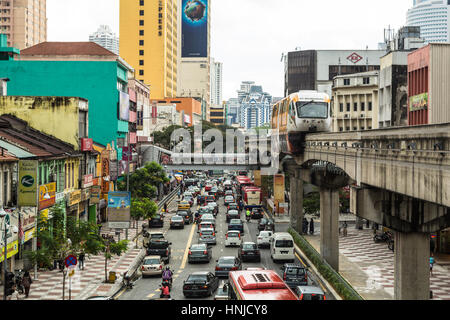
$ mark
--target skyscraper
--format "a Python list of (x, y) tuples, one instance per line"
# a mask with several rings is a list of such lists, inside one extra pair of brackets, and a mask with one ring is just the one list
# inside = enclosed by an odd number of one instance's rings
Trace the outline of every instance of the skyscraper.
[(137, 0), (133, 1), (125, 0), (120, 0), (120, 56), (126, 60), (135, 70), (135, 74), (136, 78), (151, 86), (151, 99), (171, 98), (176, 96), (177, 92), (177, 79), (178, 69), (177, 65), (178, 49), (178, 0)]
[(216, 62), (212, 57), (211, 62), (211, 105), (214, 106), (221, 106), (222, 104), (222, 70), (223, 64), (220, 62)]
[(265, 92), (263, 90), (262, 86), (257, 85), (252, 82), (243, 82), (241, 85), (241, 90), (238, 91), (240, 107), (240, 123), (241, 127), (248, 129), (260, 127), (271, 122), (271, 114), (272, 96)]
[(424, 38), (426, 42), (430, 43), (437, 42), (450, 42), (450, 0), (414, 0), (412, 8), (407, 11), (407, 26), (419, 26), (421, 29), (421, 38)]
[(106, 25), (100, 25), (96, 32), (95, 32), (89, 36), (89, 41), (94, 42), (109, 50), (117, 55), (119, 55), (119, 38), (117, 37), (115, 33), (113, 33), (110, 27)]
[(46, 0), (9, 0), (7, 1), (0, 1), (0, 33), (6, 34), (8, 38), (8, 45), (17, 48), (21, 50), (43, 42), (47, 41), (47, 29), (46, 6)]

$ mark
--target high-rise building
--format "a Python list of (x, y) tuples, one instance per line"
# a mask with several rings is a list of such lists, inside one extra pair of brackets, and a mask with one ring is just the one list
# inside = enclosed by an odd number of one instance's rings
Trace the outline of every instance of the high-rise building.
[(21, 50), (30, 47), (39, 43), (47, 41), (47, 29), (46, 6), (46, 0), (10, 0), (6, 1), (0, 1), (0, 33), (6, 34), (8, 39), (8, 46), (17, 48)]
[(178, 50), (178, 0), (138, 0), (134, 1), (124, 0), (120, 0), (120, 56), (124, 58), (135, 70), (135, 77), (146, 84), (151, 86), (151, 99), (171, 98), (177, 96), (177, 80), (178, 68), (177, 64)]
[(211, 11), (210, 6), (211, 0), (178, 0), (182, 4), (178, 9), (179, 22), (178, 29), (178, 42), (180, 46), (178, 53), (178, 70), (177, 95), (180, 97), (189, 97), (201, 100), (202, 104), (202, 118), (208, 121), (208, 114), (211, 101), (211, 72), (210, 49), (210, 28), (211, 24), (210, 13)]
[(215, 106), (219, 106), (222, 105), (222, 72), (223, 64), (220, 62), (216, 62), (212, 57), (211, 62), (211, 105)]
[(240, 124), (242, 128), (248, 129), (260, 127), (271, 122), (271, 114), (272, 96), (262, 90), (262, 86), (255, 85), (254, 82), (243, 82), (241, 86), (241, 90), (238, 91), (240, 107)]
[(425, 41), (429, 43), (444, 42), (450, 42), (450, 0), (414, 0), (412, 8), (407, 11), (407, 26), (417, 26), (421, 28), (421, 37), (425, 39)]
[(109, 26), (105, 25), (100, 25), (97, 31), (90, 35), (89, 37), (89, 41), (94, 42), (109, 50), (117, 55), (119, 55), (119, 39)]
[(239, 99), (237, 98), (230, 98), (226, 103), (226, 117), (227, 117), (226, 121), (227, 125), (237, 124), (240, 123), (240, 106)]

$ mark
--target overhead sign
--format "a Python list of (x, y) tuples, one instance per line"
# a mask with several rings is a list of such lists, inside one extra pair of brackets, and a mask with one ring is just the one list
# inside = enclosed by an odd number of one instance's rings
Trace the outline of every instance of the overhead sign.
[[(8, 244), (7, 247), (7, 259), (8, 259), (17, 254), (19, 249), (19, 241), (17, 240), (13, 242)], [(4, 260), (4, 246), (2, 246), (1, 249), (0, 262), (3, 262)]]
[(182, 0), (182, 58), (191, 58), (208, 57), (208, 0)]
[(37, 177), (38, 161), (32, 160), (19, 160), (19, 169), (18, 192), (18, 206), (24, 206), (35, 207), (39, 204), (36, 203), (37, 197)]
[(93, 149), (93, 139), (91, 138), (81, 138), (81, 151), (85, 152), (94, 150)]
[(48, 183), (50, 184), (43, 185), (39, 187), (39, 210), (45, 209), (50, 207), (54, 205), (56, 200), (56, 183)]
[(83, 178), (84, 183), (83, 184), (83, 188), (87, 188), (92, 186), (94, 185), (93, 180), (93, 174), (88, 174), (90, 175), (84, 175)]

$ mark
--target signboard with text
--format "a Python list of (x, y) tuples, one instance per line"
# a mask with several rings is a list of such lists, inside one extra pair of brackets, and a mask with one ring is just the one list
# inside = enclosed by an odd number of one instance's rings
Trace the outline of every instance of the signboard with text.
[(116, 222), (129, 223), (131, 219), (130, 213), (131, 203), (131, 192), (108, 192), (108, 206), (107, 208), (108, 222)]
[(93, 149), (93, 139), (89, 138), (81, 138), (81, 151), (85, 152), (94, 150)]
[(45, 185), (41, 185), (39, 188), (39, 210), (43, 209), (48, 208), (54, 205), (56, 201), (56, 183), (50, 183)]
[(425, 94), (422, 94), (410, 97), (410, 112), (422, 110), (426, 110), (428, 107), (428, 93), (423, 93)]
[(26, 206), (35, 207), (39, 204), (36, 203), (37, 199), (37, 175), (38, 161), (32, 160), (20, 160), (19, 163), (19, 168), (18, 191), (18, 206)]

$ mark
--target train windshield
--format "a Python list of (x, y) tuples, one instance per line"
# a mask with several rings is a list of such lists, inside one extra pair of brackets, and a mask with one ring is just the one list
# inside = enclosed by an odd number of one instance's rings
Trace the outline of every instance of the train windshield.
[(296, 103), (297, 107), (297, 112), (299, 116), (299, 118), (321, 118), (325, 119), (328, 118), (328, 103), (324, 102), (316, 102), (312, 101), (310, 102), (298, 102)]

